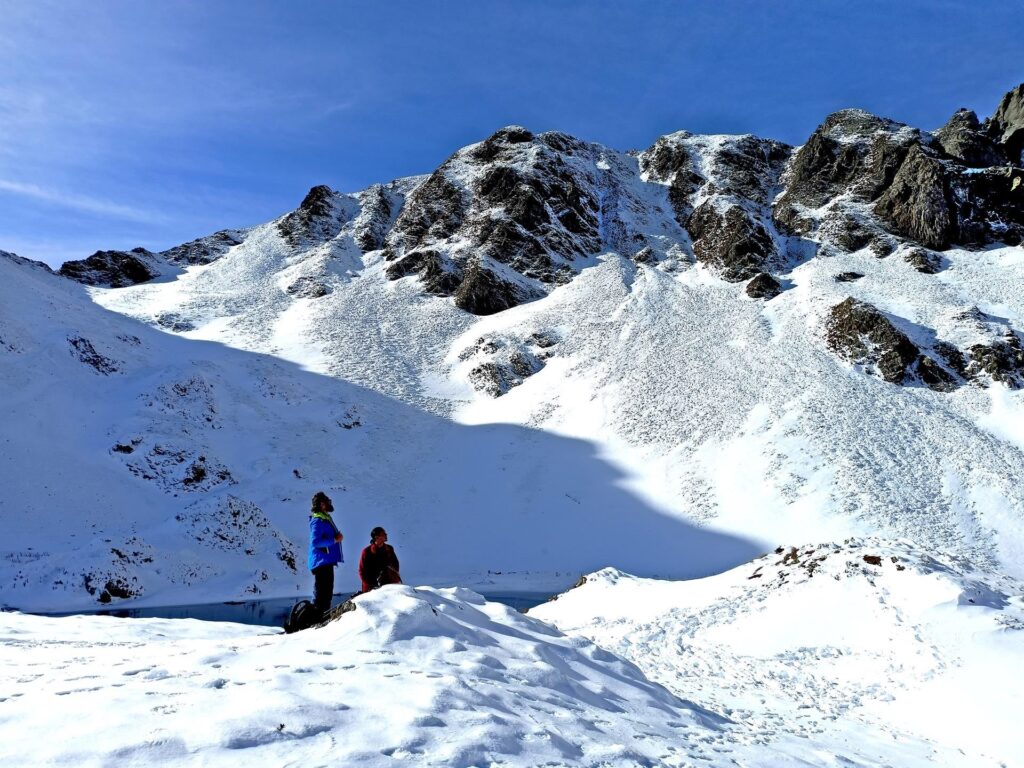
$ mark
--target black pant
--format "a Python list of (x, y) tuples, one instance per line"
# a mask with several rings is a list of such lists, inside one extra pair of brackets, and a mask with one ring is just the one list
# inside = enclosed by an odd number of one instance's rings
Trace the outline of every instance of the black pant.
[(323, 565), (311, 570), (314, 577), (314, 584), (313, 603), (320, 611), (326, 614), (331, 609), (334, 580), (334, 565)]

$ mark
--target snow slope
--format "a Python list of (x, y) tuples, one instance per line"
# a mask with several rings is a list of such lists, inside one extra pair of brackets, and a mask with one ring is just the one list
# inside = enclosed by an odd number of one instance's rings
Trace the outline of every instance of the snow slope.
[(910, 544), (867, 539), (835, 544), (787, 547), (734, 570), (699, 581), (671, 582), (640, 579), (610, 568), (588, 576), (584, 585), (530, 612), (572, 635), (580, 634), (637, 664), (650, 679), (734, 721), (730, 736), (738, 744), (756, 744), (799, 757), (801, 765), (1024, 766), (1024, 740), (1018, 727), (1024, 653), (1024, 596), (1019, 582), (983, 575), (968, 561), (930, 556)]
[(6, 765), (237, 765), (241, 762), (257, 765), (468, 766), (683, 766), (705, 757), (710, 765), (727, 765), (713, 750), (724, 742), (727, 720), (677, 697), (645, 678), (635, 667), (583, 639), (572, 637), (468, 591), (390, 586), (356, 599), (357, 609), (326, 627), (285, 637), (277, 630), (183, 620), (125, 620), (91, 617), (47, 619), (0, 612), (1, 761)]
[[(381, 252), (367, 252), (357, 273), (315, 272), (316, 254), (292, 254), (270, 226), (211, 265), (191, 270), (173, 282), (91, 292), (98, 303), (146, 321), (172, 310), (188, 317), (197, 328), (182, 335), (282, 357), (467, 424), (514, 424), (593, 442), (618, 469), (627, 488), (665, 515), (752, 539), (762, 551), (785, 539), (833, 539), (867, 532), (910, 537), (938, 549), (960, 552), (1022, 576), (1024, 496), (1021, 489), (1024, 394), (994, 382), (987, 390), (968, 385), (947, 393), (889, 384), (837, 358), (826, 346), (824, 324), (828, 309), (851, 294), (890, 312), (911, 336), (973, 334), (961, 314), (975, 305), (1019, 327), (1024, 315), (1024, 267), (1019, 248), (945, 252), (949, 267), (940, 275), (923, 275), (898, 258), (880, 260), (867, 252), (808, 259), (787, 272), (790, 289), (768, 303), (749, 299), (742, 288), (684, 257), (641, 266), (617, 253), (603, 253), (570, 282), (540, 299), (489, 317), (467, 315), (446, 299), (420, 293), (415, 277), (387, 280)], [(530, 361), (526, 378), (498, 398), (474, 386), (474, 371), (486, 365), (505, 366), (515, 353)], [(331, 293), (318, 299), (295, 299), (279, 288), (301, 269), (327, 275)], [(834, 275), (854, 270), (866, 275), (854, 284), (836, 282)], [(653, 184), (643, 194), (663, 195)]]
[(815, 766), (1009, 768), (1024, 765), (1024, 744), (1018, 726), (1024, 599), (1019, 584), (983, 576), (965, 561), (931, 557), (909, 544), (852, 539), (844, 543), (787, 548), (719, 576), (682, 582), (641, 579), (610, 568), (588, 575), (585, 583), (524, 616), (464, 589), (389, 586), (354, 599), (355, 609), (324, 627), (286, 636), (278, 630), (210, 622), (96, 617), (47, 618), (0, 612), (0, 760), (10, 765), (169, 765), (303, 764), (453, 766)]
[[(335, 498), (349, 563), (340, 569), (338, 591), (358, 588), (352, 564), (373, 525), (386, 525), (409, 577), (435, 584), (504, 584), (556, 591), (574, 582), (581, 572), (605, 566), (612, 550), (618, 564), (648, 575), (684, 576), (748, 560), (757, 551), (742, 538), (720, 535), (665, 516), (617, 484), (621, 476), (585, 442), (514, 425), (465, 426), (352, 384), (308, 371), (280, 359), (164, 333), (95, 306), (79, 285), (3, 256), (0, 266), (4, 305), (0, 416), (4, 426), (0, 508), (5, 534), (0, 550), (0, 602), (25, 609), (67, 610), (113, 599), (164, 605), (306, 593), (311, 586), (306, 564), (308, 498), (321, 487)], [(653, 558), (643, 539), (661, 541)]]

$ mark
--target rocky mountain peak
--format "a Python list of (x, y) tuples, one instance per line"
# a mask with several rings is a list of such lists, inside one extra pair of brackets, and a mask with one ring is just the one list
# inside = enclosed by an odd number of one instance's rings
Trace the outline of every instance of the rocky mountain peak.
[(971, 167), (985, 168), (1001, 164), (1006, 161), (1001, 149), (983, 129), (979, 120), (973, 111), (962, 108), (956, 112), (942, 128), (935, 132), (939, 145), (946, 154)]
[(281, 218), (277, 224), (280, 235), (294, 247), (301, 247), (312, 243), (325, 241), (337, 236), (348, 219), (347, 212), (342, 204), (343, 196), (325, 185), (318, 185), (311, 188), (300, 204), (299, 208)]
[(988, 133), (1004, 147), (1005, 152), (1010, 162), (1016, 165), (1024, 164), (1022, 156), (1024, 152), (1024, 82), (1004, 95), (995, 113), (987, 122)]
[[(617, 252), (651, 268), (680, 257), (701, 262), (726, 281), (739, 282), (765, 275), (751, 290), (760, 295), (765, 282), (814, 254), (852, 253), (868, 247), (879, 258), (899, 250), (922, 272), (936, 272), (942, 263), (934, 253), (956, 245), (973, 248), (1020, 242), (1024, 234), (1024, 173), (1005, 166), (1024, 138), (1024, 85), (1008, 93), (993, 116), (983, 124), (972, 111), (960, 109), (938, 130), (930, 133), (856, 108), (829, 114), (799, 149), (755, 136), (701, 136), (682, 131), (661, 137), (643, 152), (623, 153), (555, 131), (536, 134), (521, 125), (506, 125), (478, 143), (457, 151), (429, 175), (378, 185), (348, 196), (321, 184), (310, 189), (297, 209), (273, 223), (292, 251), (311, 251), (331, 241), (323, 257), (338, 256), (352, 245), (361, 252), (382, 251), (390, 280), (415, 276), (427, 293), (452, 298), (457, 306), (475, 314), (495, 312), (540, 297), (570, 280), (600, 252)], [(106, 251), (66, 266), (63, 274), (99, 285), (129, 285), (182, 266), (208, 263), (242, 242), (246, 233), (227, 230), (158, 254)]]

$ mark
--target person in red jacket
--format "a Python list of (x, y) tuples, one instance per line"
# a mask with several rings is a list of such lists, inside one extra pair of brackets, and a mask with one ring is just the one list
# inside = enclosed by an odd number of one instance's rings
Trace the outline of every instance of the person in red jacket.
[(371, 543), (363, 549), (359, 564), (359, 573), (362, 583), (361, 592), (365, 593), (386, 584), (402, 584), (399, 569), (399, 562), (394, 550), (387, 542), (387, 533), (383, 528), (378, 526), (371, 531), (370, 537)]

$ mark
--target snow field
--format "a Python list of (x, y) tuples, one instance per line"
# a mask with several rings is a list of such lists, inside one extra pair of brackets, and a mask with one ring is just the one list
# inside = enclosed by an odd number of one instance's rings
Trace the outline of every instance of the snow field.
[(723, 738), (724, 719), (681, 700), (645, 678), (637, 668), (580, 637), (568, 637), (545, 624), (467, 591), (393, 586), (356, 598), (357, 609), (326, 627), (284, 637), (276, 630), (183, 620), (123, 620), (95, 617), (52, 619), (0, 613), (0, 643), (4, 650), (0, 671), (0, 761), (6, 765), (238, 765), (240, 761), (255, 765), (468, 766), (690, 766)]
[(737, 724), (730, 732), (736, 746), (758, 744), (797, 757), (808, 765), (1024, 766), (1024, 741), (1017, 726), (1024, 657), (1024, 600), (1019, 583), (1008, 580), (985, 581), (964, 561), (927, 555), (912, 545), (869, 540), (785, 549), (718, 576), (683, 583), (639, 579), (611, 569), (588, 576), (585, 584), (530, 612), (571, 634), (582, 634), (638, 665), (648, 677), (703, 706), (726, 715)]

